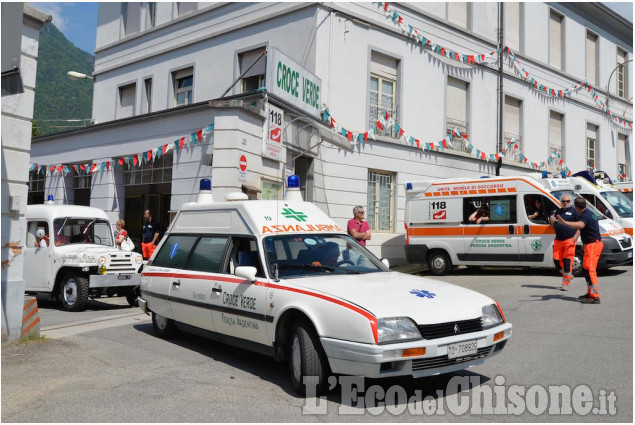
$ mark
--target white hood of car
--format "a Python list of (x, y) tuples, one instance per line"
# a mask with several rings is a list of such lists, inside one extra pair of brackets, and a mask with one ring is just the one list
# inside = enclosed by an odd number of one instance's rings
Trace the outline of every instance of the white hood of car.
[(113, 247), (103, 245), (85, 244), (68, 244), (61, 246), (57, 246), (56, 249), (65, 254), (70, 255), (79, 255), (83, 253), (95, 256), (96, 255), (105, 255), (111, 253), (117, 254), (118, 253), (123, 253), (125, 252)]
[(482, 316), (482, 307), (493, 303), (492, 299), (474, 291), (455, 285), (427, 278), (413, 276), (396, 272), (379, 272), (359, 275), (335, 275), (290, 279), (286, 280), (293, 285), (336, 297), (357, 305), (369, 311), (378, 318), (391, 317), (409, 317), (419, 324), (430, 324), (478, 318)]

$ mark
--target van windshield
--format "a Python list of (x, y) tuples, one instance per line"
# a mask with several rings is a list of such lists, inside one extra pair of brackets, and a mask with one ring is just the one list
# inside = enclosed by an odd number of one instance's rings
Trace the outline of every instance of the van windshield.
[(620, 217), (625, 218), (629, 217), (633, 217), (633, 204), (631, 200), (630, 200), (619, 191), (605, 191), (600, 193), (610, 204), (616, 211)]
[(110, 225), (108, 221), (103, 219), (79, 218), (72, 218), (60, 218), (54, 220), (54, 230), (55, 246), (61, 246), (75, 244), (91, 244), (107, 246), (113, 246), (114, 242)]
[[(571, 191), (565, 190), (560, 191), (555, 191), (551, 192), (553, 196), (560, 200), (562, 196), (566, 194), (570, 196), (573, 201), (579, 196)], [(587, 207), (592, 213), (598, 217), (598, 221), (599, 220), (609, 219), (605, 215), (600, 212), (594, 205), (587, 201)]]
[(277, 272), (277, 278), (302, 277), (310, 277), (318, 275), (337, 274), (363, 274), (389, 270), (377, 258), (364, 248), (359, 245), (354, 239), (347, 235), (302, 234), (298, 235), (272, 236), (263, 240), (269, 272), (271, 276), (275, 277)]

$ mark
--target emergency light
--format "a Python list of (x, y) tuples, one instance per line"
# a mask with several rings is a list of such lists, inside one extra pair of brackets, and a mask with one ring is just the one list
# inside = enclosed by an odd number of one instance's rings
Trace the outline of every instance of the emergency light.
[(298, 175), (292, 175), (288, 177), (287, 184), (287, 189), (286, 193), (285, 200), (290, 201), (303, 201), (302, 195), (300, 189), (300, 183)]
[(213, 201), (212, 193), (211, 188), (211, 181), (208, 179), (201, 179), (199, 187), (199, 193), (197, 197), (196, 203), (212, 203)]
[(45, 203), (50, 205), (54, 204), (54, 196), (51, 194), (50, 193), (47, 197), (47, 201)]
[(542, 173), (542, 178), (548, 178), (548, 172), (543, 170)]

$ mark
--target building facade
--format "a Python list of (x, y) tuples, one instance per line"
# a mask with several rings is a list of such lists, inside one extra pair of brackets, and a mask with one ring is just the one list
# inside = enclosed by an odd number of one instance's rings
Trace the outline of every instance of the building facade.
[[(139, 234), (143, 209), (151, 208), (164, 226), (182, 204), (195, 199), (199, 178), (211, 178), (216, 199), (239, 190), (254, 198), (271, 199), (282, 194), (285, 175), (299, 174), (305, 199), (315, 203), (343, 226), (357, 204), (365, 206), (373, 235), (368, 247), (378, 256), (403, 263), (405, 183), (414, 180), (525, 174), (542, 170), (574, 172), (591, 167), (631, 178), (632, 106), (632, 24), (597, 3), (504, 3), (502, 10), (504, 33), (502, 117), (499, 110), (498, 3), (439, 3), (103, 3), (99, 4), (92, 127), (39, 138), (34, 142), (31, 198), (35, 203), (51, 192), (58, 202), (86, 203), (106, 210), (113, 219), (124, 218), (133, 237)], [(270, 129), (279, 116), (280, 146), (271, 151)]]

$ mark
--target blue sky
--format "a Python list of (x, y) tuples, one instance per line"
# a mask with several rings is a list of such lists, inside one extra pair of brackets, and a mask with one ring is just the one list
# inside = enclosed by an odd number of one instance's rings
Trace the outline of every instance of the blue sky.
[[(55, 26), (72, 42), (79, 48), (92, 54), (95, 48), (96, 40), (97, 15), (98, 3), (80, 2), (66, 3), (44, 2), (28, 2), (33, 6), (52, 15)], [(633, 23), (633, 2), (605, 2), (603, 3)]]

